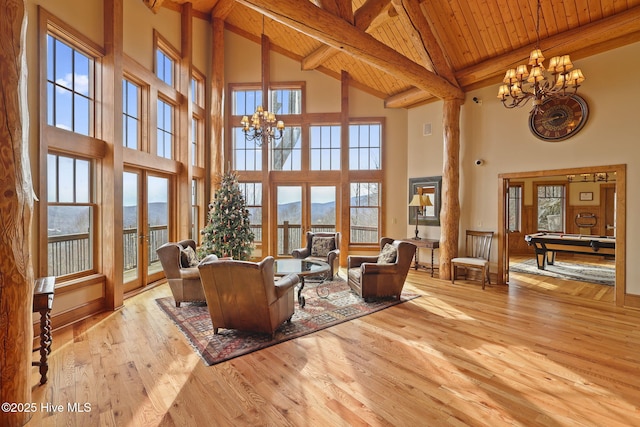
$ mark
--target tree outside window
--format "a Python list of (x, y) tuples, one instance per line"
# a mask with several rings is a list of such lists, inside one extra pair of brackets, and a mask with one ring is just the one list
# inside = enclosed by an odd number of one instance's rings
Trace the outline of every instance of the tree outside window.
[(564, 232), (565, 224), (565, 185), (537, 185), (537, 225), (538, 231), (559, 232)]

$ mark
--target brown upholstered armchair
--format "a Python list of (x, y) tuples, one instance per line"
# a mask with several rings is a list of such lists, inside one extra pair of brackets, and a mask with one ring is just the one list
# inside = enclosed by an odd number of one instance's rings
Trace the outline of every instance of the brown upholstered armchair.
[(291, 254), (293, 258), (300, 259), (308, 258), (314, 260), (326, 262), (330, 265), (330, 277), (332, 278), (339, 272), (340, 244), (340, 232), (306, 232), (306, 239), (307, 243), (305, 247), (293, 250)]
[(245, 261), (229, 260), (220, 260), (208, 257), (201, 261), (198, 266), (215, 334), (221, 328), (268, 333), (273, 338), (276, 330), (286, 321), (290, 321), (294, 313), (294, 289), (299, 280), (296, 274), (286, 276), (277, 281), (274, 280), (274, 257), (268, 256), (258, 263)]
[(162, 245), (156, 251), (167, 279), (176, 303), (176, 307), (180, 307), (181, 302), (201, 302), (205, 301), (205, 296), (202, 287), (199, 272), (196, 266), (190, 266), (188, 258), (182, 248), (191, 248), (195, 253), (196, 245), (194, 240), (189, 239), (174, 243), (170, 242)]
[(348, 269), (348, 283), (351, 289), (367, 301), (375, 298), (388, 297), (392, 296), (399, 299), (413, 258), (416, 250), (416, 246), (408, 242), (395, 240), (385, 237), (380, 240), (381, 254), (376, 256), (359, 256), (349, 255), (347, 259)]

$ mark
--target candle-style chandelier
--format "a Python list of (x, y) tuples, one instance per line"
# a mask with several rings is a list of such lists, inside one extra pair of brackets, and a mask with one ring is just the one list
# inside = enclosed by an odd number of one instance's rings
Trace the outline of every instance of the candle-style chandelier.
[(556, 56), (550, 59), (548, 71), (552, 76), (545, 75), (544, 57), (539, 46), (539, 34), (541, 2), (538, 0), (537, 5), (536, 40), (536, 47), (530, 54), (529, 63), (531, 70), (524, 64), (519, 65), (514, 69), (510, 69), (506, 72), (503, 82), (499, 89), (498, 97), (506, 108), (511, 108), (523, 106), (531, 99), (533, 99), (533, 106), (532, 113), (535, 113), (546, 99), (565, 97), (575, 94), (578, 88), (585, 78), (580, 69), (574, 69), (569, 55)]
[(282, 139), (285, 126), (283, 121), (277, 120), (275, 113), (263, 110), (262, 106), (258, 106), (255, 112), (252, 116), (250, 121), (248, 116), (243, 116), (241, 121), (242, 129), (245, 135), (245, 140), (250, 141), (255, 141), (255, 144), (259, 146)]

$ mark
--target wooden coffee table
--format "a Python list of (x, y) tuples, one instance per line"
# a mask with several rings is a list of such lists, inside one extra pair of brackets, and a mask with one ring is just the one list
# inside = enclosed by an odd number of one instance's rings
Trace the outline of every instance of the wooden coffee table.
[(297, 274), (300, 280), (300, 286), (298, 289), (298, 301), (301, 308), (304, 308), (306, 302), (304, 296), (302, 296), (302, 291), (305, 285), (305, 277), (321, 275), (328, 273), (331, 270), (329, 264), (321, 261), (316, 261), (301, 259), (280, 259), (275, 260), (274, 269), (274, 274), (279, 277), (288, 275), (289, 274)]

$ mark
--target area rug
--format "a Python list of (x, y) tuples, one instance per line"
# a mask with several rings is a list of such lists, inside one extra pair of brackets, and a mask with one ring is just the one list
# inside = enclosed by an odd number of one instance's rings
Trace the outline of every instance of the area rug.
[(354, 319), (373, 313), (418, 297), (418, 295), (403, 292), (400, 300), (383, 300), (367, 303), (351, 291), (345, 280), (341, 279), (319, 284), (307, 282), (303, 293), (306, 299), (306, 306), (301, 309), (296, 301), (294, 314), (291, 323), (284, 323), (276, 333), (275, 337), (272, 341), (268, 334), (253, 333), (224, 329), (220, 329), (218, 334), (214, 335), (210, 316), (207, 306), (201, 303), (182, 303), (180, 308), (176, 308), (173, 297), (160, 298), (156, 300), (160, 308), (172, 319), (187, 338), (192, 346), (208, 366), (212, 365), (286, 341), (309, 334)]
[(537, 268), (537, 264), (535, 259), (530, 259), (522, 262), (510, 265), (509, 270), (513, 272), (517, 272), (541, 275), (551, 277), (588, 282), (611, 286), (615, 286), (615, 267), (597, 266), (575, 263), (561, 262), (556, 260), (553, 265), (548, 265), (544, 271)]

